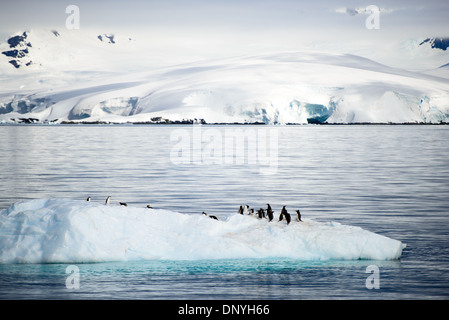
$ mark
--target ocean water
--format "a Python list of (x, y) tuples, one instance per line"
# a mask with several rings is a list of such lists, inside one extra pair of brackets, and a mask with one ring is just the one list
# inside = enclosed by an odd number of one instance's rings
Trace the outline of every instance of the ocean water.
[[(236, 213), (239, 206), (247, 204), (254, 208), (265, 207), (268, 202), (277, 213), (284, 204), (291, 210), (300, 209), (303, 216), (320, 221), (334, 221), (363, 228), (401, 241), (407, 245), (399, 261), (301, 261), (289, 259), (255, 259), (115, 262), (76, 265), (79, 271), (79, 288), (70, 288), (66, 282), (71, 274), (66, 272), (68, 264), (40, 264), (0, 265), (0, 299), (340, 299), (448, 299), (449, 290), (449, 126), (389, 125), (268, 126), (82, 125), (1, 125), (0, 130), (0, 208), (6, 208), (18, 200), (41, 198), (91, 199), (102, 202), (110, 195), (113, 201), (123, 201), (134, 206), (151, 206), (191, 214), (199, 214), (203, 211), (221, 217)], [(369, 287), (371, 273), (366, 270), (373, 266), (377, 267), (378, 288)], [(226, 144), (229, 136), (237, 137), (233, 148)], [(246, 137), (240, 146), (236, 140)]]

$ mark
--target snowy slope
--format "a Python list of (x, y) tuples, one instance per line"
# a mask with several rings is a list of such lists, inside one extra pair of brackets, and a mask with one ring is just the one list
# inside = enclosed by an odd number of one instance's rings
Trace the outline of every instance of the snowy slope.
[[(107, 34), (85, 35), (42, 30), (27, 32), (25, 41), (19, 47), (28, 49), (17, 68), (7, 60), (11, 58), (3, 54), (0, 61), (0, 121), (9, 122), (32, 118), (42, 122), (85, 121), (136, 122), (158, 120), (204, 119), (208, 123), (258, 122), (271, 123), (347, 123), (436, 123), (449, 121), (449, 80), (442, 75), (407, 71), (386, 66), (356, 55), (307, 51), (264, 54), (212, 59), (178, 64), (163, 63), (160, 55), (152, 53), (148, 43), (142, 43), (132, 38)], [(13, 50), (7, 42), (0, 46), (1, 52)]]
[(202, 215), (190, 215), (164, 210), (108, 205), (85, 201), (61, 199), (35, 199), (15, 203), (8, 208), (0, 211), (0, 263), (70, 263), (164, 259), (175, 260), (260, 258), (275, 257), (305, 260), (356, 260), (360, 259), (383, 260), (399, 259), (405, 246), (402, 242), (360, 228), (333, 222), (318, 222), (313, 220), (293, 221), (288, 225), (285, 221), (272, 221), (235, 213), (218, 221)]

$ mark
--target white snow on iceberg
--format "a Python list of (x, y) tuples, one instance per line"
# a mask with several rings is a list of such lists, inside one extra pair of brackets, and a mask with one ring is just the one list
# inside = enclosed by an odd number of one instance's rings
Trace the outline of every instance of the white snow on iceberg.
[(306, 219), (303, 223), (293, 221), (288, 225), (283, 221), (270, 222), (246, 215), (232, 214), (218, 221), (202, 215), (191, 215), (165, 210), (105, 205), (86, 201), (57, 199), (37, 199), (18, 202), (0, 211), (0, 263), (90, 263), (95, 262), (164, 259), (174, 260), (260, 258), (273, 257), (292, 258), (302, 260), (327, 260), (331, 259), (350, 260), (362, 259), (383, 260), (399, 259), (405, 246), (400, 241), (370, 232), (361, 228), (332, 222), (324, 223)]

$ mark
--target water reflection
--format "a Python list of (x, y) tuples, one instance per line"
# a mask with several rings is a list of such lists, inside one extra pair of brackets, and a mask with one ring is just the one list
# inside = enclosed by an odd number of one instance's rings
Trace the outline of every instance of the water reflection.
[[(59, 198), (84, 199), (88, 196), (102, 203), (109, 194), (116, 201), (123, 201), (133, 206), (145, 207), (149, 203), (154, 207), (195, 214), (205, 211), (216, 216), (235, 214), (240, 204), (247, 204), (256, 208), (269, 202), (277, 213), (283, 204), (292, 210), (299, 208), (304, 216), (321, 221), (335, 221), (364, 228), (402, 241), (408, 245), (401, 261), (385, 262), (352, 261), (348, 262), (303, 262), (284, 260), (200, 261), (161, 261), (80, 265), (81, 289), (69, 291), (65, 288), (65, 265), (38, 265), (0, 266), (0, 298), (82, 298), (179, 299), (210, 298), (279, 299), (362, 298), (447, 298), (449, 290), (448, 202), (449, 186), (448, 150), (449, 131), (447, 126), (279, 126), (278, 166), (276, 175), (261, 175), (257, 165), (193, 164), (175, 165), (170, 160), (171, 143), (170, 136), (175, 126), (0, 126), (0, 180), (0, 208), (5, 208), (15, 201), (33, 198)], [(379, 291), (365, 289), (366, 267), (373, 262), (380, 267), (381, 287)]]

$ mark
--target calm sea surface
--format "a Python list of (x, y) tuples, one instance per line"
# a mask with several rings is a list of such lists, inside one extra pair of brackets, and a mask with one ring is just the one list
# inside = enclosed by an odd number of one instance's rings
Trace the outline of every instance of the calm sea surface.
[[(408, 245), (399, 261), (299, 261), (288, 259), (255, 259), (180, 261), (156, 261), (79, 264), (80, 289), (66, 289), (66, 264), (0, 265), (0, 299), (449, 299), (449, 126), (378, 125), (366, 126), (205, 126), (88, 125), (76, 126), (2, 125), (0, 131), (0, 210), (17, 201), (38, 198), (84, 199), (88, 196), (102, 203), (109, 194), (114, 201), (124, 201), (133, 206), (151, 206), (192, 214), (199, 214), (203, 211), (220, 216), (234, 214), (240, 205), (247, 204), (253, 207), (264, 207), (267, 202), (276, 210), (283, 206), (301, 209), (302, 216), (320, 221), (334, 221), (363, 228), (401, 241)], [(366, 268), (372, 264), (379, 268), (379, 289), (368, 289)], [(249, 136), (241, 149), (237, 146), (234, 152), (226, 146), (227, 136)]]

